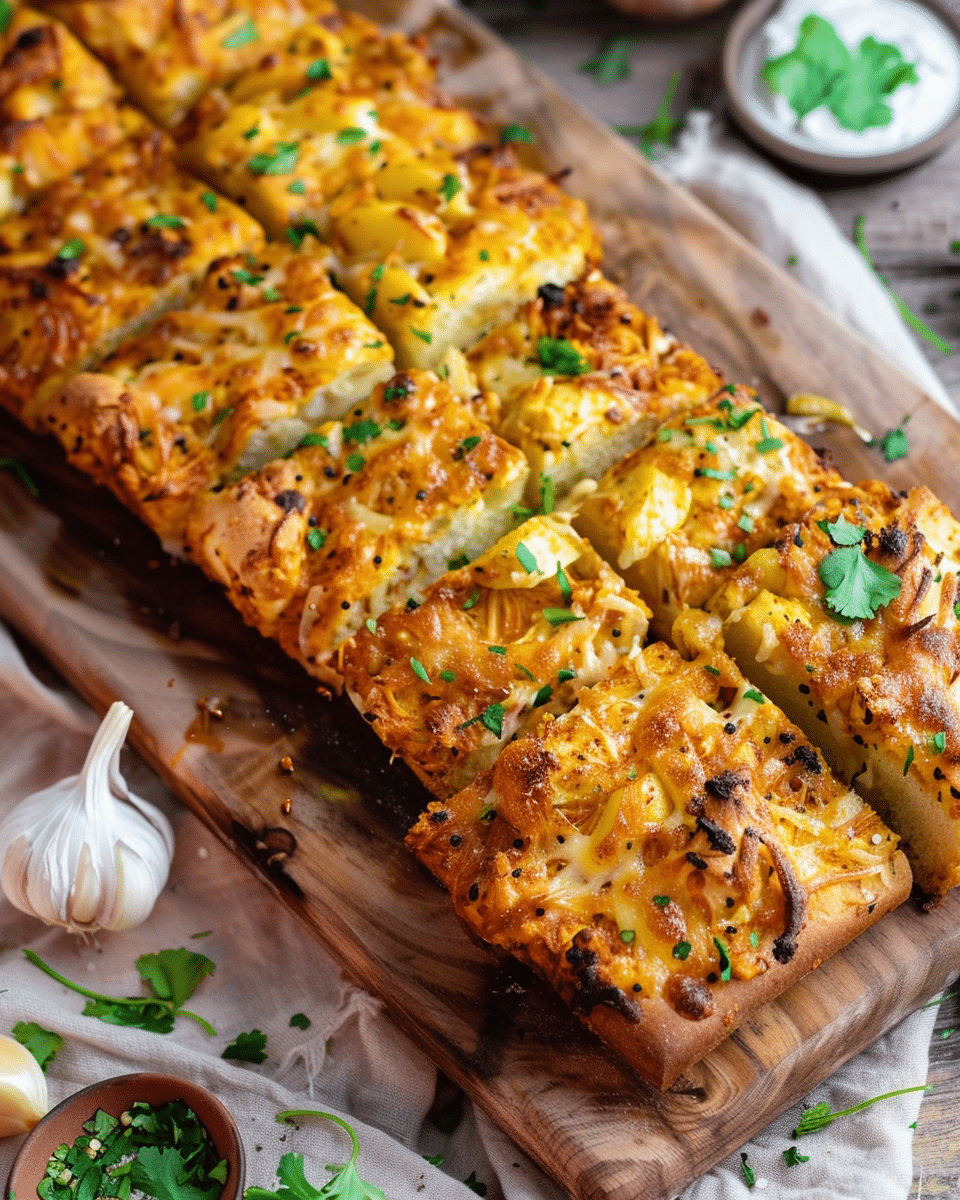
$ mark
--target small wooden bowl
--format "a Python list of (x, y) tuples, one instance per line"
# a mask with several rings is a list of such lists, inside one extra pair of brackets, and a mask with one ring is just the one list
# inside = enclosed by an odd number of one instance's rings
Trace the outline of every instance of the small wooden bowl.
[(82, 1127), (99, 1108), (117, 1118), (137, 1102), (145, 1102), (157, 1107), (173, 1100), (180, 1100), (192, 1109), (211, 1136), (219, 1156), (228, 1162), (228, 1173), (221, 1200), (241, 1200), (245, 1172), (245, 1155), (237, 1126), (229, 1111), (211, 1092), (197, 1084), (172, 1075), (149, 1073), (136, 1073), (116, 1077), (88, 1086), (64, 1100), (43, 1117), (27, 1137), (13, 1162), (7, 1182), (5, 1195), (24, 1200), (36, 1200), (38, 1183), (42, 1180), (52, 1153), (63, 1143), (72, 1144), (84, 1131)]

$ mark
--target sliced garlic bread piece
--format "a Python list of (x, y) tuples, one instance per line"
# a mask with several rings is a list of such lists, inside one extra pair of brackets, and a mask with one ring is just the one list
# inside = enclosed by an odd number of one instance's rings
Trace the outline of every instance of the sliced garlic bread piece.
[(765, 411), (748, 389), (729, 389), (715, 399), (663, 424), (652, 441), (610, 468), (593, 491), (584, 491), (573, 524), (646, 600), (653, 613), (653, 628), (658, 637), (668, 638), (675, 618), (685, 606), (701, 607), (748, 554), (779, 539), (788, 523), (798, 520), (828, 488), (843, 486), (840, 475), (820, 459), (813, 449)]
[(187, 526), (188, 552), (213, 579), (222, 583), (242, 616), (325, 682), (341, 684), (334, 654), (340, 643), (399, 601), (415, 602), (457, 555), (475, 556), (502, 535), (524, 485), (527, 467), (520, 453), (500, 440), (446, 385), (428, 372), (399, 373), (340, 421), (324, 424), (305, 438), (300, 449), (231, 487), (199, 497)]
[(633, 448), (646, 442), (658, 425), (678, 411), (702, 401), (722, 385), (720, 379), (700, 356), (662, 331), (656, 319), (647, 315), (597, 270), (562, 287), (550, 281), (504, 325), (487, 335), (468, 355), (469, 364), (483, 388), (497, 392), (504, 401), (498, 431), (507, 440), (523, 449), (531, 464), (528, 503), (535, 504), (545, 475), (556, 499), (562, 498), (579, 480), (598, 477)]
[(433, 794), (447, 798), (488, 767), (509, 739), (533, 726), (544, 713), (569, 710), (581, 689), (607, 676), (623, 656), (637, 653), (646, 633), (649, 610), (560, 516), (540, 516), (526, 522), (471, 563), (453, 569), (430, 588), (417, 608), (396, 607), (362, 630), (341, 651), (341, 664), (349, 695), (384, 743), (409, 764)]
[(0, 403), (34, 426), (45, 402), (76, 372), (88, 368), (165, 311), (185, 301), (213, 258), (258, 249), (264, 240), (263, 230), (237, 206), (213, 194), (174, 165), (172, 144), (161, 131), (153, 129), (125, 141), (84, 169), (51, 186), (25, 213), (0, 224)]
[(901, 497), (879, 482), (831, 493), (799, 524), (786, 528), (776, 546), (753, 554), (708, 604), (722, 620), (725, 644), (747, 675), (768, 692), (823, 750), (829, 762), (877, 809), (900, 836), (918, 884), (928, 894), (940, 894), (960, 883), (960, 682), (960, 524), (925, 487)]
[(433, 802), (408, 835), (408, 844), (450, 893), (458, 916), (471, 933), (531, 965), (650, 1083), (664, 1089), (765, 1001), (777, 995), (903, 900), (910, 891), (910, 871), (894, 836), (861, 800), (832, 776), (818, 753), (776, 707), (748, 684), (728, 657), (714, 650), (689, 662), (660, 642), (621, 662), (612, 677), (580, 692), (575, 710), (541, 724), (506, 747), (493, 766), (453, 798)]
[(187, 509), (199, 490), (245, 475), (293, 448), (318, 422), (339, 417), (394, 373), (388, 341), (330, 281), (324, 261), (275, 242), (252, 254), (221, 259), (214, 263), (189, 307), (167, 314), (145, 334), (121, 346), (100, 365), (97, 373), (76, 376), (61, 394), (51, 399), (38, 419), (61, 440), (72, 463), (112, 489), (172, 548), (182, 541)]

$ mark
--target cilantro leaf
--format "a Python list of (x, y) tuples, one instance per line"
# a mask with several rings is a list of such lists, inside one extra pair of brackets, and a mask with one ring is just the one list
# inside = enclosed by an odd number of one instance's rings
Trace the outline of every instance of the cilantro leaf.
[(255, 1029), (249, 1032), (242, 1032), (223, 1050), (221, 1058), (259, 1064), (265, 1061), (267, 1057), (265, 1050), (266, 1040), (266, 1035), (259, 1030)]
[(500, 141), (501, 147), (511, 142), (521, 142), (529, 144), (533, 144), (535, 140), (531, 131), (525, 126), (518, 124), (509, 124), (502, 127), (500, 131)]
[(332, 79), (332, 73), (327, 59), (322, 58), (314, 61), (307, 67), (306, 74), (307, 78), (313, 82), (318, 82)]
[(461, 191), (462, 185), (458, 177), (450, 172), (444, 175), (439, 191), (444, 200), (448, 203)]
[(59, 1034), (45, 1029), (34, 1022), (19, 1022), (13, 1026), (12, 1031), (14, 1038), (30, 1052), (44, 1073), (47, 1067), (62, 1047), (63, 1039)]
[(604, 86), (629, 78), (631, 73), (631, 53), (637, 39), (630, 35), (614, 35), (606, 40), (596, 56), (580, 65), (579, 70), (593, 75), (597, 85)]
[(172, 214), (158, 213), (150, 217), (145, 223), (150, 228), (154, 228), (181, 229), (186, 227), (186, 222), (180, 217)]
[(355, 1166), (359, 1155), (359, 1143), (351, 1126), (336, 1115), (315, 1110), (290, 1110), (277, 1115), (277, 1122), (291, 1121), (300, 1117), (317, 1116), (334, 1122), (349, 1134), (352, 1146), (351, 1156), (346, 1164), (326, 1167), (332, 1176), (319, 1190), (306, 1179), (302, 1154), (287, 1153), (282, 1156), (277, 1168), (277, 1176), (282, 1186), (275, 1191), (254, 1187), (246, 1188), (243, 1200), (386, 1200), (383, 1191), (361, 1179)]
[(670, 147), (684, 123), (682, 118), (677, 118), (672, 115), (672, 105), (680, 80), (680, 72), (676, 71), (671, 75), (662, 98), (652, 121), (646, 124), (613, 126), (617, 132), (626, 137), (638, 137), (640, 141), (640, 149), (647, 158), (652, 160), (656, 158), (655, 147)]
[(798, 1125), (792, 1132), (792, 1137), (799, 1137), (824, 1128), (840, 1117), (854, 1114), (867, 1108), (880, 1101), (901, 1095), (921, 1091), (929, 1091), (931, 1085), (925, 1084), (884, 1093), (843, 1110), (833, 1112), (824, 1100), (803, 1111)]
[(823, 521), (818, 523), (820, 527), (830, 538), (835, 546), (859, 546), (866, 533), (866, 528), (847, 521), (841, 514), (835, 522)]
[(132, 998), (115, 1000), (103, 999), (92, 999), (87, 1002), (82, 1011), (82, 1015), (94, 1017), (106, 1023), (126, 1027), (137, 1028), (159, 1034), (166, 1034), (172, 1032), (174, 1025), (174, 1016), (170, 1009), (155, 1002), (135, 1005), (131, 1003)]
[(761, 77), (772, 90), (785, 98), (800, 120), (826, 101), (834, 82), (850, 67), (851, 55), (829, 20), (811, 13), (800, 24), (797, 44), (793, 50), (784, 55), (766, 62), (761, 70)]
[(5, 34), (12, 20), (15, 11), (13, 6), (9, 0), (0, 0), (0, 35)]
[(834, 550), (824, 558), (818, 567), (818, 575), (826, 587), (825, 600), (830, 609), (842, 617), (855, 620), (875, 617), (877, 609), (889, 603), (899, 595), (903, 583), (898, 576), (866, 557), (859, 546), (848, 545)]
[(160, 1147), (148, 1144), (139, 1150), (129, 1172), (132, 1187), (157, 1200), (216, 1200), (222, 1191), (222, 1185), (214, 1181), (203, 1190), (184, 1181), (189, 1176), (188, 1165), (179, 1149), (173, 1146)]
[(541, 336), (538, 340), (538, 356), (543, 370), (558, 374), (574, 376), (586, 374), (592, 369), (589, 363), (584, 360), (574, 345), (565, 339), (557, 339)]
[(740, 1153), (742, 1170), (746, 1183), (749, 1188), (753, 1188), (756, 1182), (756, 1174), (754, 1168), (748, 1163), (748, 1155), (745, 1151)]
[(263, 153), (253, 156), (247, 163), (248, 170), (255, 175), (282, 175), (292, 173), (296, 167), (299, 154), (299, 142), (277, 143), (276, 149), (273, 154)]
[(475, 1171), (471, 1171), (470, 1175), (463, 1181), (468, 1188), (481, 1197), (485, 1197), (487, 1193), (487, 1185), (477, 1179)]
[(892, 463), (908, 456), (910, 449), (910, 444), (904, 428), (908, 418), (906, 416), (900, 425), (887, 431), (880, 439), (880, 447), (887, 463)]
[(784, 1164), (788, 1167), (792, 1167), (808, 1161), (810, 1156), (801, 1154), (796, 1146), (791, 1146), (783, 1151)]
[(136, 960), (137, 970), (143, 980), (151, 987), (158, 999), (168, 1001), (178, 1009), (188, 1000), (202, 980), (215, 972), (216, 966), (209, 958), (199, 953), (181, 948), (177, 950), (164, 950), (154, 954), (146, 954)]
[(504, 706), (499, 703), (495, 703), (488, 706), (480, 716), (480, 722), (499, 739), (502, 737), (502, 724), (505, 713)]
[(237, 49), (258, 40), (258, 32), (254, 21), (248, 16), (240, 26), (232, 33), (223, 39), (221, 44), (224, 49)]

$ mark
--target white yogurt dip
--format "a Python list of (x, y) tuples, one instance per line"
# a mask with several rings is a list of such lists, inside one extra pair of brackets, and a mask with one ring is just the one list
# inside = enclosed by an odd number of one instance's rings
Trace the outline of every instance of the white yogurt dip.
[[(751, 117), (772, 135), (794, 146), (813, 152), (855, 157), (890, 153), (915, 145), (936, 133), (952, 118), (960, 104), (960, 48), (945, 24), (929, 10), (909, 0), (785, 0), (770, 20), (761, 26), (746, 45), (740, 61), (740, 95)], [(866, 36), (898, 47), (907, 63), (915, 63), (918, 82), (903, 84), (883, 99), (894, 110), (890, 124), (857, 132), (843, 128), (824, 104), (799, 120), (785, 98), (773, 92), (759, 74), (765, 63), (796, 48), (800, 24), (811, 13), (827, 19), (852, 53)]]

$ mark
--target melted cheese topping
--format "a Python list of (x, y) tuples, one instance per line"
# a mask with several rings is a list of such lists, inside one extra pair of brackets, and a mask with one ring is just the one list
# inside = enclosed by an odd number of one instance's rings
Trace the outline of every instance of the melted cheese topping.
[(894, 887), (896, 840), (872, 811), (830, 774), (821, 757), (773, 704), (750, 687), (727, 657), (715, 651), (690, 663), (660, 643), (621, 663), (608, 679), (578, 693), (578, 707), (507, 746), (494, 766), (454, 798), (432, 804), (408, 836), (409, 844), (451, 892), (459, 916), (476, 934), (533, 964), (582, 1013), (604, 1003), (635, 1019), (644, 1000), (662, 999), (691, 1021), (713, 1012), (713, 992), (731, 978), (748, 979), (790, 961), (809, 921), (855, 910), (869, 923), (867, 911)]
[(746, 556), (781, 537), (784, 525), (801, 517), (826, 489), (842, 486), (840, 475), (820, 462), (814, 450), (758, 405), (752, 394), (742, 390), (732, 399), (727, 393), (663, 424), (653, 441), (615, 465), (581, 503), (574, 524), (646, 599), (654, 613), (657, 630), (665, 635), (683, 606), (701, 607)]
[[(788, 528), (776, 548), (753, 555), (709, 604), (726, 621), (725, 636), (738, 657), (755, 662), (790, 713), (824, 743), (836, 766), (879, 808), (902, 836), (920, 885), (934, 893), (960, 882), (960, 635), (958, 567), (960, 560), (960, 525), (926, 488), (916, 488), (903, 499), (881, 483), (868, 483), (831, 493), (798, 525)], [(837, 547), (819, 523), (840, 518), (869, 531), (868, 559), (899, 579), (899, 596), (877, 608), (875, 617), (847, 622), (832, 617), (818, 569)]]
[(323, 679), (340, 682), (330, 659), (338, 644), (398, 600), (420, 592), (444, 572), (447, 560), (462, 552), (475, 555), (501, 533), (526, 476), (522, 456), (502, 442), (435, 377), (420, 372), (395, 376), (341, 421), (320, 426), (301, 449), (230, 488), (200, 497), (190, 518), (187, 531), (191, 556), (215, 579), (223, 583), (241, 615)]
[(637, 653), (646, 635), (648, 612), (642, 603), (560, 517), (550, 516), (530, 519), (474, 561), (446, 574), (427, 591), (417, 608), (398, 607), (380, 617), (374, 629), (362, 628), (341, 653), (342, 670), (352, 699), (388, 747), (406, 761), (435, 795), (449, 796), (489, 765), (510, 739), (533, 726), (543, 714), (569, 710), (580, 690), (608, 676), (622, 657)]
[(0, 401), (31, 424), (45, 400), (73, 373), (109, 352), (125, 335), (185, 297), (203, 270), (216, 257), (259, 248), (264, 233), (244, 212), (221, 198), (212, 213), (203, 199), (205, 187), (173, 166), (171, 143), (157, 130), (129, 139), (82, 171), (50, 187), (24, 216), (7, 220), (0, 227), (0, 313), (4, 319), (0, 342)]
[(41, 418), (60, 439), (72, 462), (115, 490), (165, 541), (182, 541), (187, 508), (199, 490), (255, 469), (294, 447), (317, 422), (339, 416), (393, 373), (390, 345), (343, 294), (332, 286), (322, 260), (274, 243), (258, 254), (217, 260), (188, 309), (170, 313), (145, 334), (119, 348), (101, 364), (99, 388), (89, 376), (77, 381), (49, 403)]

